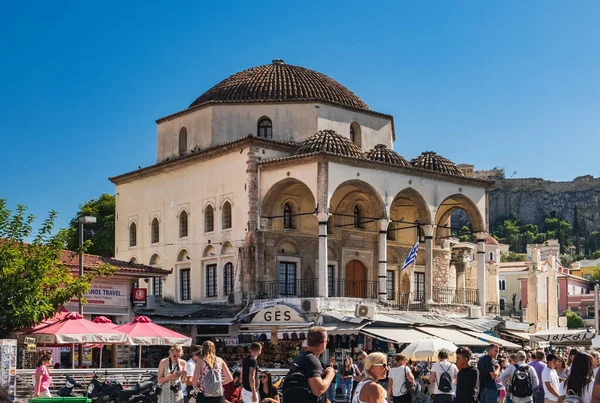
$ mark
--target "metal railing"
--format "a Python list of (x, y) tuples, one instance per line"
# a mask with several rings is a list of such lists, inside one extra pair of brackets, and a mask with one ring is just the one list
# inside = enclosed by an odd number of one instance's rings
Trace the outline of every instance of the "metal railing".
[(392, 299), (387, 300), (391, 307), (399, 310), (410, 311), (425, 311), (425, 295), (422, 293), (399, 292), (395, 292)]
[[(108, 379), (115, 380), (120, 383), (123, 387), (130, 387), (140, 382), (147, 380), (151, 375), (157, 372), (157, 368), (141, 369), (113, 368), (106, 369), (94, 369), (50, 369), (51, 379), (50, 391), (54, 397), (58, 390), (65, 385), (66, 377), (68, 375), (72, 376), (75, 380), (83, 385), (83, 389), (73, 388), (74, 395), (82, 395), (96, 372), (101, 380)], [(21, 369), (17, 371), (17, 384), (16, 395), (17, 399), (25, 401), (32, 395), (35, 369)]]
[(441, 287), (433, 287), (433, 301), (437, 303), (444, 304), (479, 304), (479, 298), (477, 289), (465, 289), (461, 288)]
[(339, 279), (334, 281), (334, 285), (333, 292), (333, 297), (355, 298), (372, 299), (377, 299), (378, 287), (378, 281), (363, 281), (343, 280)]
[(259, 282), (259, 293), (257, 297), (259, 299), (266, 299), (284, 297), (298, 297), (302, 298), (307, 297), (316, 297), (318, 289), (318, 279), (295, 279), (297, 280), (283, 281), (275, 281)]

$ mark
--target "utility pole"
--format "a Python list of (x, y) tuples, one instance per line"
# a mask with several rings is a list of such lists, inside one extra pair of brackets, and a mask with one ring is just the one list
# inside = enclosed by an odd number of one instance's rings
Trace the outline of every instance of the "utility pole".
[[(80, 249), (79, 258), (79, 278), (83, 277), (84, 273), (83, 266), (83, 253), (81, 250), (84, 240), (84, 224), (91, 224), (96, 223), (96, 217), (85, 216), (81, 216), (78, 220), (79, 224), (79, 245)], [(83, 344), (79, 344), (78, 365), (81, 368), (83, 365)], [(82, 297), (80, 294), (79, 299), (79, 313), (83, 318), (83, 312)]]

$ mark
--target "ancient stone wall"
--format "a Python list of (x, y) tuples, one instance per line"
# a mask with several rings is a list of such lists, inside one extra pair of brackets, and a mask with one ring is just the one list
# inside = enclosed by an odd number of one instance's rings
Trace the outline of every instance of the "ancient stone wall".
[(433, 287), (450, 288), (456, 288), (456, 270), (454, 266), (450, 266), (451, 255), (450, 250), (433, 250), (433, 262), (434, 266), (433, 271)]

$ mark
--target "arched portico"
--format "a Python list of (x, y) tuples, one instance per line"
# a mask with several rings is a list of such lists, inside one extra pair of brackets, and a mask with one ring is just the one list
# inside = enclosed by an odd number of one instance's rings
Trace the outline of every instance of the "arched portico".
[(266, 224), (265, 226), (275, 231), (289, 231), (310, 234), (315, 234), (317, 230), (317, 224), (314, 219), (314, 214), (316, 207), (316, 203), (314, 194), (308, 186), (303, 182), (294, 178), (286, 178), (273, 185), (267, 192), (261, 202), (261, 221)]

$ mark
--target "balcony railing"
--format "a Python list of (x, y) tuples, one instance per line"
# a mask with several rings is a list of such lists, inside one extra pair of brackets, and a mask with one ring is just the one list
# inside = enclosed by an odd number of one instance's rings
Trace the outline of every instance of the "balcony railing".
[(392, 299), (388, 299), (387, 301), (391, 306), (391, 307), (399, 310), (408, 311), (425, 311), (425, 297), (423, 293), (415, 293), (395, 292)]
[(330, 289), (330, 296), (335, 297), (354, 298), (373, 299), (377, 299), (378, 287), (377, 281), (365, 281), (343, 280), (338, 279), (333, 282), (334, 284), (333, 289)]
[(445, 287), (433, 287), (433, 300), (435, 303), (446, 304), (470, 304), (474, 305), (479, 303), (478, 289), (468, 289)]
[(299, 298), (312, 297), (316, 297), (318, 294), (318, 279), (295, 279), (297, 280), (279, 281), (275, 281), (259, 282), (259, 293), (257, 297), (260, 299), (266, 299), (284, 297), (295, 297)]

